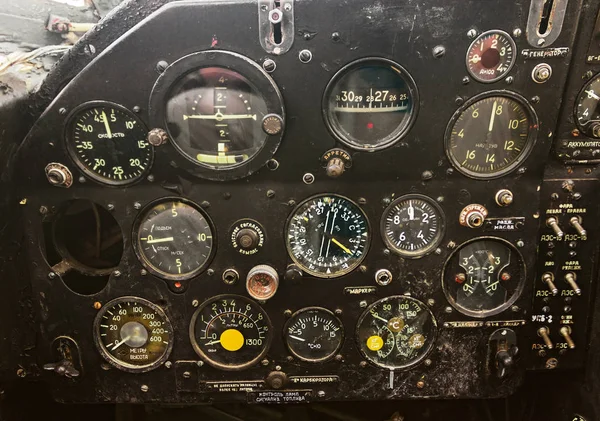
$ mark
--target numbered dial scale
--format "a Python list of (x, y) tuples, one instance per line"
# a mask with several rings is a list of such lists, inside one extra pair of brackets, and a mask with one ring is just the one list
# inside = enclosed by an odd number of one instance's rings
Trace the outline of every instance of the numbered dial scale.
[(407, 368), (416, 364), (426, 356), (434, 345), (437, 326), (436, 320), (430, 310), (421, 302), (413, 298), (405, 296), (392, 296), (377, 301), (369, 306), (361, 316), (358, 321), (356, 337), (360, 351), (367, 360), (378, 366), (391, 369)]
[(585, 85), (577, 98), (577, 104), (575, 108), (575, 116), (576, 122), (580, 130), (586, 135), (591, 137), (600, 138), (600, 76), (596, 75), (592, 80)]
[(111, 185), (123, 185), (132, 183), (140, 179), (150, 168), (153, 158), (153, 147), (146, 141), (147, 129), (139, 118), (122, 106), (106, 102), (90, 102), (82, 105), (74, 110), (67, 125), (66, 140), (67, 148), (72, 158), (86, 176), (103, 183)]
[(166, 315), (160, 307), (142, 298), (129, 296), (115, 299), (105, 304), (97, 314), (94, 324), (94, 336), (97, 347), (102, 356), (112, 365), (122, 370), (130, 372), (147, 372), (161, 365), (169, 357), (173, 344), (173, 329)]
[(444, 225), (443, 213), (439, 205), (434, 201), (426, 196), (415, 194), (409, 194), (401, 197), (393, 201), (384, 212), (381, 221), (381, 235), (388, 248), (401, 256), (411, 258), (418, 258), (430, 252), (438, 246), (443, 237)]
[(451, 304), (459, 311), (464, 314), (475, 317), (486, 317), (500, 313), (512, 305), (517, 299), (522, 291), (525, 274), (522, 257), (515, 247), (506, 241), (498, 238), (482, 238), (467, 242), (451, 255), (445, 266), (442, 282), (444, 293)]
[(271, 332), (272, 328), (268, 315), (258, 304), (251, 300), (242, 296), (232, 295), (223, 295), (214, 297), (201, 304), (193, 315), (189, 330), (190, 339), (195, 352), (208, 363), (217, 368), (225, 370), (240, 370), (255, 364), (264, 357), (269, 348), (272, 338)]
[(135, 236), (134, 245), (141, 262), (151, 272), (165, 279), (174, 280), (183, 280), (191, 278), (201, 272), (209, 264), (214, 252), (213, 245), (215, 243), (212, 224), (205, 213), (193, 202), (178, 198), (170, 200), (163, 200), (155, 204), (151, 204), (149, 208), (143, 212), (134, 229)]
[(300, 310), (291, 316), (284, 328), (284, 336), (286, 344), (290, 352), (297, 358), (304, 361), (313, 362), (322, 362), (330, 359), (334, 357), (342, 346), (344, 335), (344, 330), (341, 321), (330, 311), (326, 309), (317, 307), (312, 307)]
[(468, 50), (466, 58), (467, 69), (473, 78), (480, 82), (487, 83), (491, 83), (499, 80), (509, 73), (515, 62), (516, 47), (514, 41), (505, 31), (493, 30), (482, 34), (473, 41)]
[(363, 211), (352, 200), (336, 195), (320, 195), (311, 198), (300, 204), (292, 214), (287, 224), (286, 233), (286, 246), (293, 261), (305, 272), (317, 277), (328, 278), (341, 276), (355, 269), (364, 259), (370, 243), (370, 230), (367, 218)]
[(525, 99), (516, 94), (503, 91), (493, 91), (475, 97), (469, 101), (455, 113), (447, 128), (445, 145), (447, 154), (450, 160), (457, 169), (464, 174), (473, 178), (482, 179), (497, 178), (513, 170), (527, 157), (535, 142), (538, 129), (538, 123), (534, 110), (530, 107)]
[(383, 58), (366, 58), (351, 63), (340, 70), (332, 79), (326, 89), (323, 101), (323, 109), (325, 121), (332, 134), (340, 141), (353, 148), (363, 150), (376, 150), (390, 146), (406, 135), (415, 120), (419, 103), (416, 85), (410, 74), (399, 64)]

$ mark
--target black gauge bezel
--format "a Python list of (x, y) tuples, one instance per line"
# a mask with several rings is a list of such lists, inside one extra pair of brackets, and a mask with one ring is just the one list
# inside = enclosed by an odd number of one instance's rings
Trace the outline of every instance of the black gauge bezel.
[[(248, 368), (258, 363), (269, 351), (273, 340), (273, 326), (268, 314), (258, 302), (247, 297), (235, 294), (222, 294), (209, 298), (200, 304), (193, 314), (191, 318), (188, 331), (190, 342), (196, 354), (204, 360), (208, 364), (218, 369), (225, 371), (240, 371)], [(196, 322), (200, 313), (210, 304), (225, 299), (235, 299), (251, 305), (259, 311), (263, 316), (263, 320), (268, 328), (265, 344), (261, 353), (250, 361), (243, 364), (233, 366), (220, 363), (211, 359), (209, 355), (205, 354), (199, 345), (195, 335)]]
[[(283, 339), (287, 349), (294, 357), (301, 361), (312, 363), (321, 363), (332, 360), (339, 352), (343, 345), (345, 338), (345, 330), (342, 321), (330, 310), (323, 307), (313, 306), (311, 307), (305, 307), (298, 310), (290, 316), (290, 317), (286, 322), (283, 328)], [(289, 345), (288, 334), (287, 332), (289, 327), (299, 316), (308, 311), (316, 311), (325, 313), (337, 322), (340, 327), (340, 337), (339, 343), (335, 350), (329, 355), (325, 357), (316, 359), (304, 357), (293, 350)]]
[[(379, 368), (390, 370), (405, 370), (415, 366), (424, 360), (432, 351), (437, 340), (438, 330), (438, 323), (432, 311), (426, 304), (419, 300), (410, 296), (404, 295), (392, 295), (378, 300), (370, 304), (363, 312), (360, 316), (357, 322), (355, 332), (355, 338), (357, 346), (361, 356), (362, 356), (373, 365)], [(370, 358), (364, 351), (363, 344), (361, 343), (359, 334), (361, 325), (367, 316), (369, 315), (372, 308), (382, 303), (398, 299), (412, 301), (417, 303), (428, 312), (432, 322), (433, 328), (432, 337), (427, 349), (422, 355), (406, 364), (399, 366), (386, 365), (378, 363)], [(398, 347), (396, 343), (394, 347)]]
[[(135, 220), (132, 231), (132, 245), (138, 260), (147, 271), (162, 279), (172, 281), (183, 281), (191, 279), (197, 276), (206, 270), (211, 263), (216, 253), (217, 245), (217, 233), (214, 223), (206, 211), (200, 206), (194, 202), (186, 198), (174, 196), (170, 196), (157, 199), (149, 203), (141, 209)], [(149, 211), (156, 206), (167, 202), (181, 202), (193, 208), (197, 211), (202, 214), (211, 230), (212, 236), (212, 245), (211, 252), (205, 263), (190, 273), (179, 275), (168, 274), (156, 269), (146, 258), (140, 249), (139, 238), (139, 230)]]
[[(598, 82), (600, 85), (600, 73), (596, 73), (595, 75), (586, 82), (580, 90), (575, 98), (575, 105), (573, 111), (573, 115), (574, 121), (578, 129), (586, 136), (593, 139), (593, 136), (588, 133), (588, 129), (584, 128), (579, 122), (578, 115), (578, 109), (581, 102), (586, 89), (595, 82)], [(598, 101), (598, 102), (600, 106), (600, 101)]]
[[(166, 121), (167, 104), (173, 86), (178, 80), (199, 69), (209, 67), (221, 67), (238, 73), (247, 79), (263, 97), (267, 108), (266, 115), (273, 114), (279, 115), (285, 121), (285, 114), (283, 98), (278, 87), (273, 79), (255, 62), (244, 56), (233, 52), (220, 50), (210, 50), (193, 53), (180, 58), (168, 66), (164, 72), (159, 76), (152, 90), (149, 103), (149, 119), (152, 127), (164, 128), (168, 132)], [(219, 169), (211, 168), (202, 165), (195, 161), (179, 148), (172, 139), (160, 149), (170, 152), (168, 159), (175, 162), (177, 166), (200, 178), (218, 181), (241, 179), (250, 175), (264, 166), (275, 154), (281, 142), (286, 127), (284, 122), (284, 127), (278, 135), (270, 135), (263, 131), (266, 139), (263, 146), (253, 157), (239, 164)]]
[[(449, 303), (458, 311), (464, 315), (476, 318), (481, 319), (499, 314), (510, 308), (520, 297), (524, 291), (527, 273), (526, 264), (523, 255), (513, 244), (506, 240), (499, 237), (489, 236), (481, 236), (469, 240), (459, 245), (450, 255), (445, 261), (441, 275), (441, 280), (442, 290)], [(461, 249), (468, 245), (478, 241), (495, 241), (500, 243), (509, 248), (514, 255), (518, 260), (517, 264), (519, 268), (519, 284), (510, 298), (502, 305), (494, 309), (481, 312), (468, 309), (458, 305), (455, 299), (450, 293), (447, 288), (446, 281), (446, 272), (452, 259), (459, 253)]]
[[(114, 299), (104, 304), (95, 317), (93, 327), (93, 335), (95, 344), (99, 352), (108, 363), (120, 370), (131, 373), (143, 373), (148, 372), (157, 368), (165, 362), (169, 357), (171, 353), (175, 339), (172, 325), (164, 310), (159, 306), (144, 298), (133, 296), (123, 296)], [(108, 310), (121, 303), (132, 302), (138, 302), (154, 310), (163, 320), (171, 333), (170, 340), (164, 353), (158, 360), (146, 365), (138, 366), (126, 363), (118, 359), (108, 352), (101, 340), (99, 329), (102, 318)]]
[[(380, 226), (380, 234), (387, 248), (391, 250), (394, 253), (402, 257), (412, 259), (419, 259), (429, 254), (435, 250), (443, 240), (446, 225), (445, 220), (445, 215), (440, 205), (435, 200), (428, 196), (416, 193), (414, 194), (407, 194), (399, 197), (389, 204), (384, 210), (381, 217)], [(417, 199), (428, 203), (435, 209), (439, 217), (439, 229), (433, 242), (425, 248), (412, 252), (404, 250), (399, 248), (390, 240), (386, 234), (386, 219), (395, 206), (402, 202), (411, 199)]]
[[(291, 260), (305, 273), (318, 278), (327, 279), (337, 278), (346, 275), (359, 267), (366, 257), (369, 251), (372, 239), (371, 225), (368, 216), (361, 206), (351, 199), (343, 195), (335, 193), (319, 193), (304, 200), (293, 209), (286, 221), (284, 234), (285, 238), (286, 251)], [(316, 272), (309, 269), (293, 255), (289, 242), (289, 236), (288, 236), (290, 224), (293, 218), (302, 207), (307, 203), (318, 198), (322, 198), (325, 197), (334, 197), (345, 200), (353, 204), (362, 214), (366, 222), (367, 234), (367, 238), (362, 256), (352, 265), (346, 269), (334, 272), (330, 274)]]
[[(487, 180), (500, 178), (512, 172), (528, 158), (534, 147), (537, 141), (537, 136), (539, 129), (539, 122), (537, 114), (529, 102), (522, 96), (514, 92), (505, 90), (492, 90), (474, 96), (467, 101), (454, 113), (447, 126), (444, 136), (444, 147), (446, 155), (451, 164), (457, 171), (470, 178), (478, 180)], [(472, 105), (481, 100), (494, 96), (498, 96), (508, 98), (519, 103), (528, 115), (530, 121), (527, 139), (523, 150), (516, 160), (506, 167), (499, 171), (488, 174), (484, 174), (472, 171), (462, 167), (460, 162), (450, 153), (450, 146), (452, 131), (460, 116)]]
[[(325, 89), (322, 100), (322, 113), (325, 124), (327, 128), (334, 138), (343, 144), (355, 150), (372, 152), (381, 150), (390, 147), (394, 145), (407, 135), (412, 128), (417, 118), (420, 103), (418, 90), (415, 81), (410, 73), (402, 66), (396, 62), (386, 58), (380, 57), (366, 57), (351, 62), (342, 67), (330, 80)], [(412, 107), (410, 111), (410, 116), (406, 124), (402, 128), (397, 127), (392, 134), (388, 135), (381, 143), (376, 146), (365, 146), (360, 144), (357, 139), (350, 139), (344, 134), (339, 131), (332, 122), (331, 112), (329, 108), (329, 100), (333, 89), (340, 80), (349, 73), (365, 65), (370, 64), (377, 65), (381, 67), (386, 67), (390, 66), (394, 67), (406, 84), (410, 92)]]
[[(505, 77), (509, 74), (513, 67), (516, 62), (517, 54), (517, 49), (516, 44), (514, 40), (506, 31), (493, 29), (482, 33), (474, 39), (467, 49), (465, 56), (465, 62), (466, 68), (470, 76), (475, 80), (480, 83), (488, 84), (497, 82)], [(481, 38), (486, 37), (493, 34), (498, 34), (504, 37), (508, 40), (511, 45), (513, 52), (513, 57), (511, 62), (506, 71), (501, 75), (489, 80), (480, 79), (477, 75), (472, 72), (469, 66), (469, 53), (476, 44)]]
[(85, 177), (106, 186), (115, 187), (129, 186), (140, 182), (151, 170), (154, 160), (155, 151), (153, 146), (148, 143), (148, 147), (150, 151), (150, 158), (147, 168), (138, 176), (129, 180), (117, 181), (106, 178), (97, 174), (82, 163), (74, 148), (73, 135), (73, 127), (81, 113), (90, 109), (98, 107), (107, 107), (117, 109), (136, 121), (145, 132), (149, 132), (147, 126), (138, 115), (122, 105), (104, 100), (93, 100), (81, 104), (72, 110), (66, 118), (63, 136), (64, 144), (70, 158), (82, 173)]

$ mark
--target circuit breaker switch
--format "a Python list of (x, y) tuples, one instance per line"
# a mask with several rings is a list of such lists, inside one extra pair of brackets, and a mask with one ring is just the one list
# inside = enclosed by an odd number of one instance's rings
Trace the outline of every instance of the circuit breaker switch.
[(576, 281), (576, 274), (572, 272), (567, 272), (569, 273), (566, 273), (564, 278), (565, 280), (570, 286), (575, 293), (575, 294), (579, 296), (582, 292)]
[(571, 335), (572, 329), (568, 326), (564, 326), (559, 330), (560, 334), (564, 337), (567, 344), (570, 349), (574, 349), (576, 347)]
[(577, 232), (580, 236), (584, 238), (587, 237), (587, 231), (583, 228), (582, 224), (582, 220), (581, 217), (577, 216), (573, 216), (569, 221), (571, 226), (574, 227)]
[(555, 284), (554, 281), (554, 276), (551, 272), (547, 272), (542, 275), (542, 280), (547, 286), (554, 297), (558, 294), (558, 289)]
[(559, 226), (557, 218), (553, 217), (549, 217), (546, 221), (546, 225), (552, 229), (557, 237), (558, 240), (562, 240), (563, 236), (564, 238), (564, 233)]
[(553, 344), (549, 336), (550, 331), (547, 327), (543, 326), (544, 327), (539, 328), (537, 332), (538, 336), (540, 336), (543, 340), (548, 349), (553, 349)]

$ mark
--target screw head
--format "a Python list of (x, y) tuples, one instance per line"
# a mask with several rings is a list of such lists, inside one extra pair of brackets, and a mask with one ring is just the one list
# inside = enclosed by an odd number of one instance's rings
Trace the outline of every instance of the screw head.
[(172, 362), (170, 361), (166, 361), (164, 364), (164, 366), (168, 369), (172, 367)]
[(321, 398), (325, 397), (326, 393), (323, 391), (321, 390), (317, 392), (317, 396)]
[(363, 302), (362, 300), (359, 304), (359, 306), (362, 308), (366, 308), (368, 304), (367, 303), (367, 302), (363, 300)]
[(194, 307), (198, 307), (199, 305), (199, 301), (196, 299), (195, 298), (192, 302), (192, 306)]
[(276, 70), (276, 65), (275, 61), (271, 59), (268, 59), (264, 61), (262, 65), (263, 68), (266, 72), (271, 73)]
[(269, 360), (268, 359), (264, 359), (261, 361), (261, 365), (266, 366), (269, 364)]
[(446, 50), (444, 46), (440, 45), (433, 47), (432, 53), (435, 58), (440, 58), (444, 56), (446, 52)]
[(303, 182), (306, 184), (312, 184), (315, 180), (315, 179), (314, 175), (310, 173), (305, 173), (303, 177)]
[(166, 69), (168, 66), (168, 62), (161, 60), (156, 65), (156, 69), (159, 73), (163, 73)]
[(102, 306), (102, 304), (101, 303), (97, 301), (98, 302), (94, 302), (93, 307), (96, 310), (100, 310)]
[(513, 36), (516, 38), (520, 37), (522, 34), (522, 30), (519, 28), (515, 28), (513, 31)]
[(149, 391), (149, 387), (146, 385), (142, 385), (140, 389), (141, 389), (142, 393), (143, 391), (144, 393)]
[(305, 50), (300, 51), (299, 56), (299, 60), (303, 63), (307, 63), (311, 61), (312, 59), (312, 54), (310, 50), (305, 49)]
[(476, 37), (477, 35), (477, 31), (475, 29), (471, 29), (467, 32), (467, 36), (472, 39)]
[(512, 76), (508, 76), (505, 80), (506, 84), (512, 84), (514, 82), (514, 78)]

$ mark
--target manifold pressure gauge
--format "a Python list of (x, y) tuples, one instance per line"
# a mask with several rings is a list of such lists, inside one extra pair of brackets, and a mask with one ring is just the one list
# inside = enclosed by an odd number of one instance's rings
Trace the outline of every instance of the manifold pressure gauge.
[(171, 323), (161, 308), (147, 300), (137, 297), (128, 296), (115, 299), (103, 306), (97, 315), (94, 324), (94, 334), (96, 345), (103, 358), (112, 365), (124, 371), (133, 372), (145, 372), (155, 369), (167, 360), (173, 345)]
[(284, 336), (286, 344), (290, 352), (298, 359), (309, 362), (323, 362), (334, 357), (341, 347), (344, 339), (344, 330), (341, 321), (330, 311), (324, 308), (314, 307), (302, 309), (293, 314), (284, 327)]
[(509, 72), (515, 63), (515, 58), (516, 47), (514, 41), (506, 32), (498, 30), (492, 30), (483, 33), (473, 41), (468, 50), (466, 58), (467, 69), (473, 78), (480, 82), (487, 83), (491, 83), (499, 80)]
[(438, 204), (426, 196), (415, 194), (410, 194), (401, 197), (392, 202), (384, 212), (381, 222), (381, 233), (385, 243), (391, 250), (403, 257), (414, 258), (421, 257), (430, 252), (438, 246), (442, 239), (444, 228), (443, 212)]

